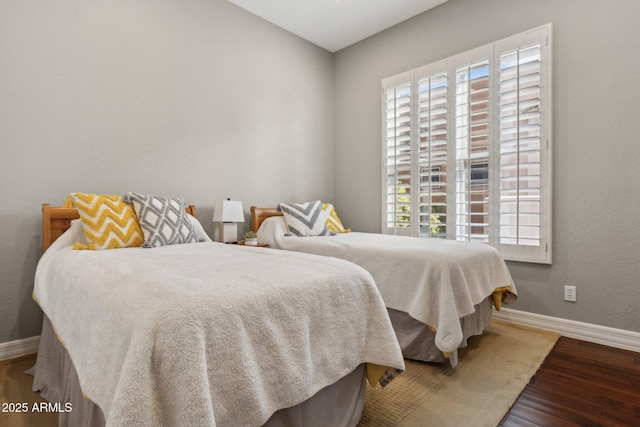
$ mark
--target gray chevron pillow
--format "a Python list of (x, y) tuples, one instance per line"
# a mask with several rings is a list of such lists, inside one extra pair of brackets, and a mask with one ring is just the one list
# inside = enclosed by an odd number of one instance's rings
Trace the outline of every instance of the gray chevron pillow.
[(331, 235), (326, 225), (326, 217), (322, 210), (322, 205), (321, 201), (313, 201), (304, 203), (280, 203), (279, 208), (283, 213), (288, 230), (291, 234), (299, 237), (310, 236), (324, 236)]
[(142, 247), (150, 248), (175, 244), (198, 242), (198, 238), (185, 210), (185, 202), (180, 198), (176, 198), (139, 194), (130, 191), (125, 197), (125, 201), (132, 204), (139, 221), (145, 240)]

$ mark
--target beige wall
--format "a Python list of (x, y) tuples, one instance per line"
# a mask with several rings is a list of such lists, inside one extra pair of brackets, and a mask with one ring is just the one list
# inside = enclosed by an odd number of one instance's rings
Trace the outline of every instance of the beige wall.
[(104, 2), (3, 0), (0, 7), (0, 218), (0, 343), (39, 335), (42, 313), (31, 298), (36, 264), (41, 254), (41, 203), (61, 204), (68, 192), (122, 193), (132, 191), (178, 196), (197, 206), (199, 215), (208, 232), (214, 231), (211, 221), (214, 201), (229, 197), (243, 201), (247, 212), (251, 203), (272, 205), (275, 201), (298, 200), (309, 197), (331, 200), (333, 193), (333, 55), (222, 0), (121, 0)]
[[(363, 231), (379, 231), (381, 216), (381, 118), (380, 83), (384, 78), (550, 22), (553, 26), (554, 152), (554, 261), (552, 266), (508, 263), (521, 296), (512, 308), (545, 315), (640, 332), (640, 144), (637, 139), (640, 134), (640, 93), (637, 82), (637, 71), (640, 67), (640, 2), (633, 0), (615, 0), (608, 2), (584, 0), (450, 0), (438, 7), (337, 53), (335, 61), (336, 131), (334, 204), (346, 226)], [(563, 302), (564, 284), (577, 286), (577, 303)]]

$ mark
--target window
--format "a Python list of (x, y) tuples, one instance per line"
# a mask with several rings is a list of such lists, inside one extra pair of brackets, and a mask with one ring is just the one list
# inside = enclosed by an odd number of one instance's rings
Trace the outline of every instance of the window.
[(528, 262), (551, 263), (551, 24), (382, 80), (383, 128), (383, 233), (483, 242), (496, 247), (505, 259)]

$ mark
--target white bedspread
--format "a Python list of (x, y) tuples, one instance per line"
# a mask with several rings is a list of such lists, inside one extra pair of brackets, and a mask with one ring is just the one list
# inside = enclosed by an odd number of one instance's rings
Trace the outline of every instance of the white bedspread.
[(504, 262), (495, 249), (486, 244), (461, 242), (441, 239), (426, 239), (369, 233), (354, 232), (322, 237), (301, 237), (285, 236), (286, 228), (283, 217), (273, 217), (265, 220), (258, 232), (258, 240), (276, 248), (335, 257), (351, 261), (363, 267), (371, 273), (387, 307), (408, 313), (412, 317), (436, 329), (435, 345), (446, 354), (458, 348), (463, 338), (459, 319), (474, 312), (474, 306), (492, 294), (496, 288), (509, 286), (510, 290), (503, 295), (503, 304), (512, 303), (517, 297), (515, 285)]
[(365, 270), (345, 261), (286, 252), (205, 242), (148, 249), (135, 248), (99, 251), (75, 251), (70, 248), (75, 239), (64, 234), (43, 256), (36, 271), (34, 297), (51, 321), (74, 362), (84, 393), (102, 408), (109, 426), (158, 426), (163, 425), (260, 426), (278, 409), (298, 404), (352, 371), (361, 363), (367, 362), (404, 370), (404, 363), (382, 300), (370, 276)]

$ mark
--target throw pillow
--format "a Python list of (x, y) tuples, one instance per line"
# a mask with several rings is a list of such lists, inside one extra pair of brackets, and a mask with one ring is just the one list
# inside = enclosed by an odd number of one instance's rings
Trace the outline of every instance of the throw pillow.
[(326, 224), (329, 231), (336, 233), (346, 233), (351, 232), (351, 229), (346, 229), (337, 214), (333, 205), (328, 203), (323, 203), (322, 207), (326, 220)]
[(185, 210), (185, 202), (180, 198), (175, 198), (142, 194), (130, 192), (125, 197), (126, 201), (132, 204), (144, 235), (144, 242), (141, 247), (148, 248), (177, 244), (198, 242), (198, 238)]
[(313, 201), (304, 203), (280, 203), (279, 208), (283, 213), (289, 233), (299, 237), (310, 236), (322, 236), (331, 235), (325, 223), (325, 217), (322, 210), (322, 205), (320, 201)]
[(83, 249), (98, 250), (141, 246), (144, 241), (143, 235), (133, 208), (123, 200), (122, 196), (110, 195), (102, 195), (79, 193), (72, 193), (71, 198), (79, 213), (85, 235), (89, 245), (77, 244), (73, 247), (77, 249)]

